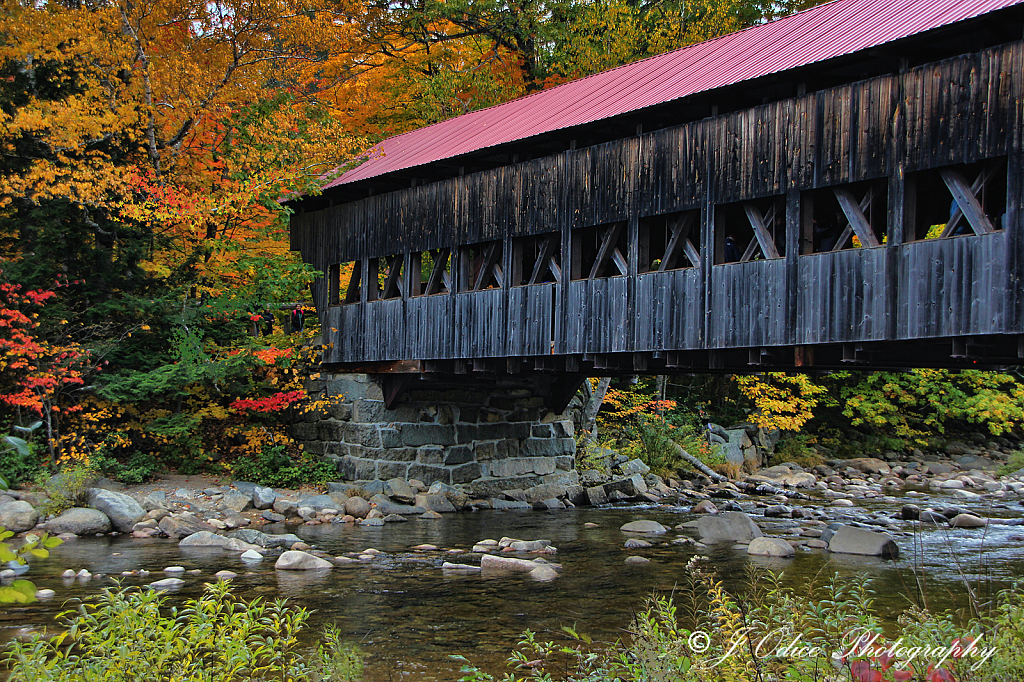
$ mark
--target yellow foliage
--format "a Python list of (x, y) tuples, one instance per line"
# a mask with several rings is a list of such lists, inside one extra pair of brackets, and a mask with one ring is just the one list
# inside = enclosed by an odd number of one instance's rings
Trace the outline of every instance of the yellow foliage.
[(826, 392), (824, 388), (817, 385), (805, 374), (788, 374), (781, 372), (772, 372), (761, 375), (734, 376), (742, 394), (753, 402), (756, 409), (750, 416), (751, 421), (762, 428), (789, 431), (798, 431), (813, 415), (813, 409), (818, 403), (819, 397)]

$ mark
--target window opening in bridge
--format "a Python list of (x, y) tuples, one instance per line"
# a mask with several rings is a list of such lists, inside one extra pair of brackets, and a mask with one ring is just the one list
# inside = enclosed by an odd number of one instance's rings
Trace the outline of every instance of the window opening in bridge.
[(516, 238), (512, 241), (512, 286), (521, 286), (557, 282), (561, 280), (561, 233), (550, 233)]
[(628, 239), (625, 221), (616, 222), (573, 230), (571, 234), (572, 255), (571, 264), (571, 279), (576, 280), (621, 276), (628, 274), (628, 263), (626, 257), (628, 253)]
[(431, 295), (449, 293), (452, 288), (452, 279), (451, 248), (436, 249), (411, 253), (410, 272), (411, 296)]
[(477, 291), (494, 288), (503, 288), (505, 279), (502, 267), (503, 241), (492, 241), (459, 248), (458, 262), (459, 282), (459, 290), (464, 292)]
[(377, 298), (386, 300), (387, 299), (402, 298), (404, 283), (402, 278), (404, 259), (403, 253), (374, 259), (377, 263)]
[(887, 182), (883, 180), (857, 183), (808, 191), (801, 193), (801, 254), (810, 254), (831, 252), (855, 248), (880, 246), (887, 242)]
[(640, 259), (638, 264), (639, 272), (659, 272), (676, 269), (700, 267), (700, 210), (687, 211), (641, 218), (639, 224), (639, 241)]
[(351, 261), (338, 264), (333, 264), (328, 267), (328, 289), (329, 305), (338, 305), (359, 302), (360, 298), (360, 283), (361, 261)]
[(1002, 229), (1007, 206), (1007, 160), (1003, 157), (972, 164), (964, 164), (922, 171), (907, 176), (907, 199), (908, 211), (905, 241), (988, 234)]
[(715, 206), (715, 264), (748, 262), (752, 260), (780, 258), (784, 256), (785, 236), (785, 205), (783, 197), (776, 196), (762, 199)]

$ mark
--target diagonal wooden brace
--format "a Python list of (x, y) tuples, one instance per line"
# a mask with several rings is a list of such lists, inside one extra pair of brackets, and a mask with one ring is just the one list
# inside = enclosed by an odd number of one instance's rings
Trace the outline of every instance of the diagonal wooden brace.
[[(761, 249), (763, 255), (767, 258), (772, 259), (781, 257), (771, 236), (766, 226), (760, 210), (753, 204), (748, 203), (744, 205), (744, 209), (754, 231), (755, 237)], [(748, 251), (751, 251), (748, 245)], [(748, 255), (746, 259), (750, 259)]]
[(956, 201), (960, 210), (977, 235), (993, 233), (995, 230), (971, 188), (961, 174), (951, 169), (941, 169), (940, 175)]

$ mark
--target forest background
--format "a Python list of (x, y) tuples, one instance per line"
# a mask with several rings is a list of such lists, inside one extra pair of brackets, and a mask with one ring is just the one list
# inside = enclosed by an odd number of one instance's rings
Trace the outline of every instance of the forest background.
[[(135, 483), (162, 469), (223, 474), (283, 487), (335, 478), (330, 466), (306, 457), (286, 434), (294, 410), (319, 409), (303, 392), (304, 378), (316, 372), (315, 316), (296, 334), (288, 326), (289, 308), (308, 303), (307, 284), (318, 275), (288, 251), (286, 197), (316, 191), (380, 139), (625, 63), (757, 24), (817, 4), (814, 0), (595, 0), (230, 0), (3, 0), (0, 55), (0, 428), (0, 473), (11, 485), (77, 467)], [(663, 456), (668, 438), (716, 462), (702, 435), (707, 422), (752, 421), (786, 431), (782, 452), (797, 458), (878, 448), (932, 447), (947, 429), (1009, 434), (1024, 420), (1024, 390), (1017, 375), (927, 370), (903, 374), (765, 375), (601, 383), (605, 408), (585, 438), (601, 428), (600, 442), (640, 454), (666, 472), (679, 464)]]

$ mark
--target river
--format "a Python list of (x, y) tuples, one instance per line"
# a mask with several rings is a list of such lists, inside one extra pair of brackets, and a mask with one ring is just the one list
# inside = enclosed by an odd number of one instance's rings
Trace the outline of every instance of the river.
[[(123, 578), (124, 585), (142, 585), (164, 577), (159, 571), (174, 564), (202, 574), (185, 573), (186, 586), (169, 594), (172, 604), (197, 595), (217, 570), (237, 571), (236, 590), (245, 597), (286, 597), (293, 603), (314, 610), (313, 627), (332, 622), (365, 652), (369, 680), (457, 680), (459, 664), (448, 659), (453, 653), (465, 655), (485, 670), (497, 674), (505, 672), (504, 660), (525, 628), (537, 631), (546, 639), (557, 638), (561, 625), (570, 625), (600, 641), (614, 640), (629, 624), (631, 615), (649, 595), (670, 593), (683, 578), (687, 561), (699, 551), (691, 547), (670, 544), (681, 532), (653, 539), (655, 547), (627, 551), (620, 525), (639, 518), (654, 520), (671, 527), (694, 517), (681, 507), (635, 507), (585, 508), (553, 512), (517, 511), (482, 511), (373, 527), (332, 524), (294, 527), (266, 526), (265, 532), (294, 532), (306, 541), (335, 555), (375, 548), (383, 553), (374, 561), (321, 573), (275, 571), (271, 558), (255, 565), (220, 550), (179, 548), (175, 540), (138, 540), (126, 536), (81, 538), (58, 547), (49, 559), (34, 561), (29, 576), (39, 588), (56, 589), (57, 598), (31, 605), (6, 607), (0, 617), (0, 636), (4, 641), (50, 625), (67, 600), (92, 594), (111, 583), (109, 578), (62, 580), (61, 573), (68, 568), (118, 576), (123, 571), (146, 568), (154, 573), (147, 578)], [(915, 533), (909, 521), (893, 526), (902, 555), (899, 561), (839, 555), (813, 550), (800, 551), (793, 560), (750, 559), (743, 551), (719, 547), (707, 553), (727, 585), (740, 588), (748, 561), (784, 572), (784, 582), (802, 589), (835, 573), (845, 577), (870, 575), (879, 608), (891, 624), (915, 594), (915, 575), (925, 576), (929, 606), (938, 611), (965, 607), (962, 575), (987, 593), (1024, 574), (1021, 527), (994, 525), (985, 530), (924, 529)], [(442, 561), (474, 561), (468, 550), (478, 540), (506, 537), (552, 540), (559, 553), (548, 558), (563, 565), (560, 578), (541, 584), (521, 575), (494, 576), (441, 570)], [(859, 501), (853, 513), (893, 513), (900, 502), (876, 500)], [(984, 516), (1019, 517), (1019, 504), (1007, 501), (996, 507), (975, 506)], [(409, 548), (423, 543), (466, 551), (462, 554), (413, 551)], [(797, 523), (758, 518), (768, 535)], [(623, 560), (634, 553), (651, 559), (650, 564), (626, 565)], [(752, 501), (744, 501), (744, 510), (757, 517)], [(950, 497), (930, 501), (952, 503)], [(913, 499), (924, 507), (930, 500)]]

